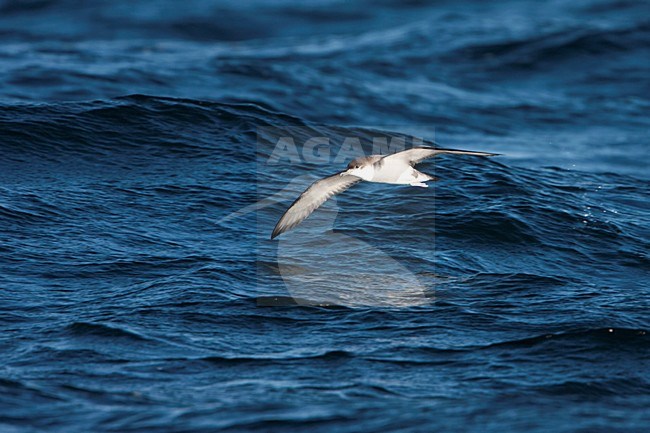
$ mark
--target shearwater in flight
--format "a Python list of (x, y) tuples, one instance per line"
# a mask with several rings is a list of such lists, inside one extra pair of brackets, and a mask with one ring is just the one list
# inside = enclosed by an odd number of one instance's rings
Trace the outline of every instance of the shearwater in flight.
[(349, 163), (346, 170), (315, 182), (308, 187), (294, 202), (282, 216), (276, 225), (271, 235), (272, 239), (298, 225), (327, 200), (334, 195), (342, 192), (361, 181), (428, 187), (425, 182), (438, 180), (433, 176), (421, 172), (415, 169), (415, 165), (424, 160), (440, 154), (456, 154), (482, 156), (495, 156), (499, 154), (471, 151), (425, 147), (418, 147), (409, 149), (389, 155), (372, 155), (355, 159)]

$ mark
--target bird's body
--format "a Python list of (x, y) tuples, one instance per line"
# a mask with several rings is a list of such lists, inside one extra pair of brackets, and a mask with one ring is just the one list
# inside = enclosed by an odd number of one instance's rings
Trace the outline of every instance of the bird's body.
[(380, 155), (373, 155), (371, 156), (357, 159), (351, 162), (348, 168), (351, 169), (355, 164), (359, 164), (364, 168), (357, 170), (356, 175), (363, 180), (370, 182), (408, 185), (426, 186), (423, 182), (435, 179), (434, 177), (420, 172), (406, 161), (400, 159), (387, 163), (384, 156)]
[(300, 195), (283, 215), (276, 225), (271, 236), (272, 239), (299, 224), (331, 196), (344, 191), (360, 181), (427, 187), (425, 182), (437, 179), (433, 176), (420, 172), (414, 168), (415, 164), (425, 159), (441, 154), (459, 154), (481, 156), (495, 156), (496, 154), (481, 152), (425, 147), (419, 147), (388, 155), (374, 155), (358, 158), (350, 162), (346, 170), (315, 182)]

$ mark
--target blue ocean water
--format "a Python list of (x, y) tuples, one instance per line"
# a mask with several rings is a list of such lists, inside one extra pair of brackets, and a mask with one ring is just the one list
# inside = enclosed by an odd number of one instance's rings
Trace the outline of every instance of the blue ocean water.
[[(650, 422), (650, 203), (650, 5), (644, 1), (593, 0), (565, 1), (316, 1), (103, 1), (0, 1), (0, 409), (0, 432), (391, 432), (474, 431), (481, 432), (646, 431)], [(306, 161), (270, 166), (273, 149), (258, 133), (267, 130), (342, 139), (353, 135), (369, 140), (378, 130), (397, 135), (417, 130), (442, 146), (500, 153), (499, 158), (441, 157), (420, 167), (440, 178), (430, 189), (361, 184), (321, 208), (299, 228), (273, 241), (267, 239), (276, 221), (310, 176), (325, 176), (344, 166)], [(325, 275), (320, 287), (341, 302), (294, 305), (292, 297), (308, 300), (317, 294), (306, 276)], [(418, 302), (404, 302), (413, 285), (398, 281), (406, 275), (418, 283)], [(290, 185), (284, 201), (255, 205)], [(392, 289), (389, 305), (363, 301)]]

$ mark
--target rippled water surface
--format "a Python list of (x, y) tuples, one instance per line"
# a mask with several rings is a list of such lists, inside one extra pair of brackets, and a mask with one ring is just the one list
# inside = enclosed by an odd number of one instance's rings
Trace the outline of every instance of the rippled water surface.
[[(242, 1), (42, 1), (0, 1), (0, 348), (0, 432), (240, 432), (645, 431), (650, 423), (650, 292), (650, 120), (650, 8), (645, 1), (346, 2)], [(296, 230), (271, 241), (268, 236), (280, 215), (308, 182), (344, 166), (306, 160), (272, 166), (273, 140), (260, 140), (259, 131), (328, 137), (339, 146), (348, 135), (367, 143), (378, 133), (396, 136), (416, 131), (443, 146), (501, 153), (497, 158), (442, 156), (420, 168), (441, 178), (430, 189), (361, 183), (325, 205)]]

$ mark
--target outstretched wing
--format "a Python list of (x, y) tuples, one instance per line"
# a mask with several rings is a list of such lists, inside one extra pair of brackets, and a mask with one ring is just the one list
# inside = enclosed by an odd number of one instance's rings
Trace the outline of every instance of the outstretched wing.
[(413, 166), (421, 161), (435, 156), (441, 154), (458, 154), (480, 156), (496, 156), (500, 154), (481, 152), (452, 149), (445, 149), (426, 147), (419, 147), (417, 148), (408, 149), (385, 157), (384, 160), (397, 162), (398, 160), (402, 162), (407, 163)]
[(308, 187), (288, 209), (279, 220), (272, 233), (271, 238), (272, 239), (297, 225), (307, 218), (312, 212), (323, 204), (328, 199), (334, 195), (346, 190), (355, 184), (361, 181), (360, 177), (338, 173), (315, 182)]

